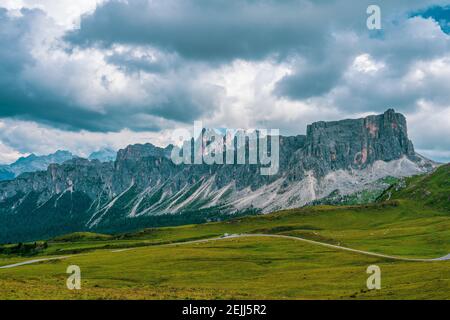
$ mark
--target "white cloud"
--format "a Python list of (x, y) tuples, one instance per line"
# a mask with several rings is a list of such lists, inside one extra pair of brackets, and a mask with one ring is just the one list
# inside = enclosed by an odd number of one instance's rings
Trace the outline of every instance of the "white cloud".
[(35, 9), (40, 9), (46, 12), (48, 16), (55, 20), (58, 25), (65, 28), (71, 28), (78, 25), (80, 17), (83, 14), (94, 11), (97, 5), (107, 0), (75, 0), (77, 1), (69, 0), (2, 0), (1, 6), (11, 10), (18, 11), (22, 8)]
[(421, 150), (425, 156), (429, 156), (438, 160), (450, 162), (450, 156), (447, 156), (450, 150), (450, 105), (442, 106), (435, 105), (426, 101), (421, 101), (417, 112), (407, 114), (408, 125), (411, 138), (415, 145), (416, 149)]
[(366, 73), (374, 73), (385, 67), (386, 66), (382, 63), (374, 61), (370, 54), (365, 53), (358, 56), (355, 59), (352, 66), (357, 72)]
[(7, 163), (13, 162), (19, 157), (30, 153), (34, 153), (38, 155), (44, 155), (52, 153), (58, 150), (67, 150), (77, 155), (84, 157), (88, 156), (93, 152), (103, 148), (109, 148), (117, 150), (131, 144), (140, 143), (146, 143), (150, 142), (158, 146), (167, 146), (171, 141), (171, 130), (166, 130), (159, 132), (135, 132), (125, 129), (119, 132), (101, 133), (97, 133), (86, 131), (74, 132), (66, 131), (40, 125), (34, 122), (11, 120), (4, 120), (0, 122), (0, 162)]

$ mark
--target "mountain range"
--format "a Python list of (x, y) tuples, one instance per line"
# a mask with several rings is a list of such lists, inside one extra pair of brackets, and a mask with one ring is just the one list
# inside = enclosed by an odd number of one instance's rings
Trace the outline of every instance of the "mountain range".
[(46, 170), (22, 174), (13, 180), (0, 182), (0, 242), (40, 239), (77, 231), (119, 232), (154, 226), (182, 224), (224, 219), (231, 216), (271, 212), (276, 210), (300, 207), (334, 194), (347, 195), (366, 190), (386, 189), (389, 185), (383, 179), (390, 177), (399, 178), (432, 171), (436, 164), (416, 153), (407, 133), (407, 124), (404, 116), (390, 108), (385, 113), (364, 118), (327, 122), (317, 122), (308, 126), (306, 135), (280, 137), (280, 164), (278, 173), (271, 176), (260, 175), (260, 165), (246, 164), (239, 165), (175, 164), (169, 159), (173, 146), (160, 148), (150, 144), (131, 145), (119, 151), (114, 162), (73, 158), (61, 164), (50, 164)]
[(39, 156), (32, 154), (26, 157), (21, 157), (15, 162), (9, 165), (0, 165), (0, 181), (5, 180), (9, 180), (13, 179), (23, 173), (28, 172), (42, 171), (47, 169), (50, 164), (55, 163), (60, 164), (75, 157), (73, 154), (67, 151), (58, 150), (58, 151), (52, 154), (43, 156)]
[[(0, 165), (0, 181), (8, 180), (12, 180), (20, 175), (20, 174), (28, 172), (45, 171), (50, 164), (61, 164), (78, 156), (75, 155), (68, 151), (63, 150), (59, 150), (52, 154), (42, 156), (38, 156), (34, 154), (24, 157), (19, 158), (16, 162), (8, 165)], [(115, 161), (118, 152), (108, 148), (105, 148), (92, 153), (88, 158), (90, 160), (98, 160), (102, 162)]]

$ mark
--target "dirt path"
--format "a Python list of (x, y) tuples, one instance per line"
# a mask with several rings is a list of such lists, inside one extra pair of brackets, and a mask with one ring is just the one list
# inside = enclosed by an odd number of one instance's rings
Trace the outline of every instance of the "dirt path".
[[(225, 237), (182, 242), (160, 245), (161, 246), (174, 246), (208, 242), (215, 241), (237, 238), (254, 237), (261, 237), (280, 238), (294, 240), (322, 246), (339, 250), (347, 251), (365, 255), (378, 257), (402, 261), (430, 262), (435, 261), (443, 261), (450, 260), (450, 254), (440, 258), (429, 259), (411, 258), (407, 258), (376, 253), (362, 250), (353, 249), (337, 245), (330, 244), (306, 239), (298, 237), (281, 235), (261, 234), (241, 234), (237, 235), (232, 235)], [(127, 248), (125, 249), (115, 250), (112, 252), (122, 252), (130, 250), (137, 249), (138, 248)]]
[(241, 235), (238, 237), (268, 237), (289, 239), (308, 243), (322, 246), (335, 249), (357, 253), (366, 255), (371, 256), (380, 257), (394, 260), (405, 261), (429, 262), (434, 261), (443, 261), (450, 260), (450, 254), (440, 258), (429, 259), (411, 258), (407, 258), (376, 253), (362, 250), (353, 249), (341, 246), (315, 241), (297, 237), (281, 235), (257, 234), (249, 234), (247, 235)]
[[(382, 254), (361, 250), (353, 249), (341, 246), (316, 241), (292, 236), (264, 234), (241, 234), (237, 235), (232, 235), (225, 237), (205, 239), (158, 245), (150, 245), (153, 246), (175, 246), (202, 243), (239, 238), (262, 237), (288, 239), (298, 241), (330, 248), (354, 253), (400, 261), (421, 262), (446, 261), (450, 260), (450, 254), (443, 257), (431, 259), (407, 258)], [(5, 269), (17, 267), (41, 262), (71, 258), (76, 255), (66, 256), (47, 258), (38, 259), (26, 261), (4, 266), (0, 266), (0, 269)], [(117, 253), (143, 248), (148, 248), (149, 246), (137, 247), (114, 250), (110, 252)]]
[(30, 260), (13, 264), (10, 265), (0, 266), (0, 269), (7, 269), (21, 266), (26, 265), (42, 262), (47, 261), (57, 260), (66, 259), (74, 256), (60, 256), (62, 257), (58, 257), (46, 258)]

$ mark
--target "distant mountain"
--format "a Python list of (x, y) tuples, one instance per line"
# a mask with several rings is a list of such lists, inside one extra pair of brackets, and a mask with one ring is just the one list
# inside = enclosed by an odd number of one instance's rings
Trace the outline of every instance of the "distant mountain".
[(66, 161), (75, 158), (73, 154), (67, 151), (62, 151), (60, 150), (52, 154), (43, 156), (36, 156), (34, 153), (26, 157), (21, 157), (15, 162), (9, 165), (0, 166), (0, 181), (5, 180), (9, 180), (13, 179), (23, 173), (28, 172), (45, 171), (50, 164), (60, 164)]
[(107, 148), (97, 151), (92, 153), (88, 158), (90, 160), (98, 160), (101, 162), (106, 162), (115, 161), (117, 156), (117, 151)]
[(152, 226), (198, 222), (221, 219), (230, 215), (246, 213), (265, 213), (288, 208), (300, 207), (333, 194), (345, 195), (379, 187), (379, 180), (388, 177), (398, 178), (431, 171), (435, 166), (433, 162), (415, 153), (412, 142), (408, 138), (406, 120), (404, 116), (391, 109), (383, 114), (359, 119), (315, 123), (307, 127), (307, 134), (293, 137), (280, 137), (280, 167), (277, 174), (270, 176), (260, 175), (260, 165), (245, 164), (239, 165), (174, 164), (169, 157), (173, 147), (160, 148), (150, 144), (129, 146), (119, 151), (115, 162), (100, 162), (77, 158), (60, 165), (52, 164), (46, 171), (24, 174), (12, 181), (0, 182), (0, 241), (30, 240), (79, 231), (117, 232)]

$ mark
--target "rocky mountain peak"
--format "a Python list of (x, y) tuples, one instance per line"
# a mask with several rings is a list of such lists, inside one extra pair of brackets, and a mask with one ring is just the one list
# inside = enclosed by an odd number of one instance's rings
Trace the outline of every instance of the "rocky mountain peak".
[(116, 151), (109, 148), (104, 148), (97, 151), (91, 153), (88, 158), (90, 160), (98, 160), (101, 162), (106, 162), (115, 161), (117, 156), (117, 152)]
[(365, 118), (326, 122), (317, 122), (308, 126), (307, 130), (306, 145), (302, 154), (305, 159), (313, 158), (322, 162), (326, 168), (324, 172), (331, 170), (347, 168), (364, 168), (378, 160), (388, 161), (402, 157), (403, 155), (414, 157), (415, 153), (412, 143), (408, 138), (406, 120), (402, 114), (396, 113), (393, 109), (389, 109), (384, 114), (376, 115), (372, 115)]
[(145, 144), (138, 144), (130, 145), (125, 148), (118, 151), (117, 156), (117, 161), (119, 162), (129, 160), (137, 160), (148, 157), (166, 157), (166, 158), (170, 157), (171, 146), (164, 148), (158, 147), (150, 143)]
[(19, 158), (16, 162), (6, 166), (2, 166), (0, 173), (0, 181), (5, 180), (9, 180), (19, 176), (23, 173), (26, 173), (39, 171), (46, 170), (50, 164), (59, 164), (63, 163), (68, 160), (74, 158), (74, 155), (68, 151), (58, 150), (57, 152), (48, 155), (40, 156), (33, 154), (27, 155), (29, 156)]

